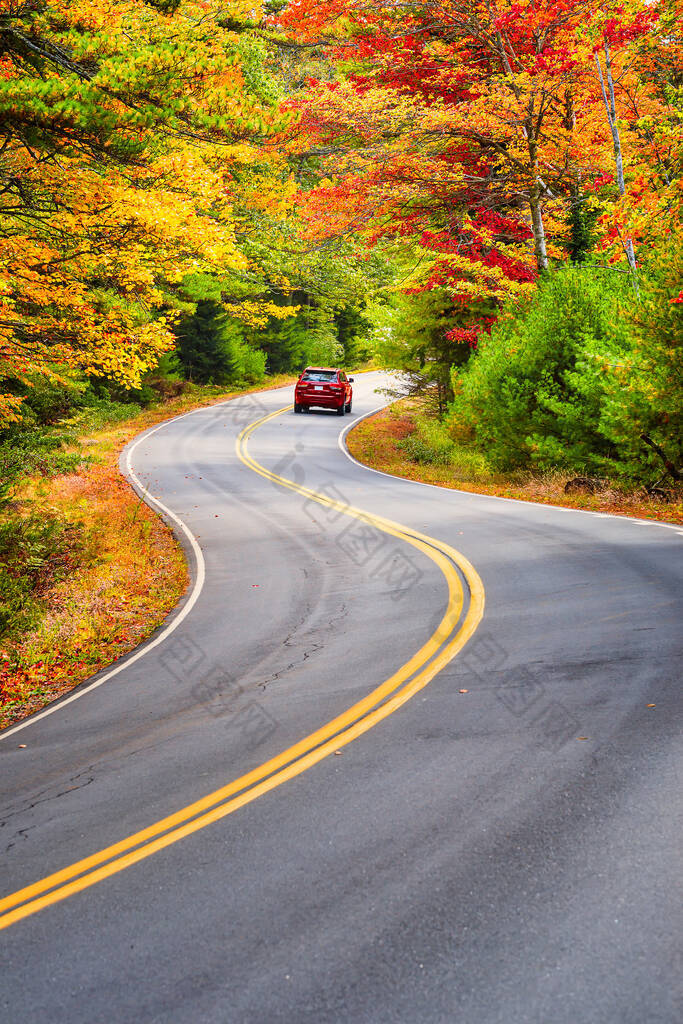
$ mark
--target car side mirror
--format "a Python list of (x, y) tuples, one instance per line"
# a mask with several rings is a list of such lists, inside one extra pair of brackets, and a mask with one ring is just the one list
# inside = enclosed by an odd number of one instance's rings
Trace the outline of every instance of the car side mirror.
[(353, 377), (349, 377), (348, 379), (349, 383), (353, 383), (354, 382), (354, 378)]

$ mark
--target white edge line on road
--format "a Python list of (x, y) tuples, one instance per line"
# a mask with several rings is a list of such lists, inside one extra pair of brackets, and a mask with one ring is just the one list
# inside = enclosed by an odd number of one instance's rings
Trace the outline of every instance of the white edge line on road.
[(375, 469), (357, 460), (349, 451), (346, 442), (346, 435), (361, 422), (389, 407), (390, 403), (386, 403), (358, 417), (342, 429), (338, 437), (338, 447), (352, 463), (369, 472), (394, 480), (403, 480), (414, 485), (473, 497), (479, 497), (501, 502), (521, 504), (568, 513), (577, 513), (590, 516), (628, 522), (644, 526), (657, 527), (674, 531), (683, 537), (683, 529), (675, 524), (663, 523), (656, 520), (643, 519), (612, 513), (570, 508), (565, 506), (535, 502), (523, 499), (517, 499), (462, 490), (410, 479)]
[[(172, 620), (153, 640), (144, 642), (130, 654), (123, 656), (121, 662), (108, 670), (103, 670), (104, 674), (88, 685), (81, 685), (74, 693), (62, 699), (57, 698), (43, 710), (0, 732), (0, 742), (56, 712), (99, 687), (157, 647), (169, 637), (190, 613), (203, 589), (205, 578), (205, 562), (197, 539), (186, 524), (144, 486), (132, 468), (132, 456), (138, 445), (147, 440), (161, 429), (184, 418), (229, 404), (247, 396), (239, 395), (231, 399), (195, 409), (164, 421), (155, 427), (140, 434), (127, 449), (125, 463), (127, 477), (134, 482), (145, 501), (154, 510), (159, 510), (179, 528), (189, 543), (196, 561), (196, 575), (192, 590), (183, 607)], [(266, 389), (270, 391), (284, 390), (284, 388)]]
[(41, 720), (96, 689), (157, 647), (171, 635), (192, 610), (203, 588), (205, 579), (205, 562), (197, 539), (186, 524), (144, 486), (132, 468), (132, 456), (136, 448), (159, 430), (183, 418), (216, 406), (205, 406), (165, 421), (154, 428), (141, 434), (127, 449), (125, 463), (127, 476), (133, 481), (150, 507), (155, 510), (159, 510), (179, 528), (189, 543), (196, 561), (196, 573), (193, 587), (184, 605), (172, 621), (152, 640), (141, 644), (132, 654), (123, 657), (122, 661), (93, 682), (81, 688), (63, 700), (58, 699), (42, 711), (7, 729), (0, 732), (0, 741)]

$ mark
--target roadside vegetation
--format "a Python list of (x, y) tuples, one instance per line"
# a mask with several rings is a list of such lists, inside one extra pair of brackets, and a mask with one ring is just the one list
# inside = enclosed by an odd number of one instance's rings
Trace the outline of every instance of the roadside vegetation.
[(443, 423), (464, 449), (480, 451), (493, 471), (559, 471), (633, 487), (651, 488), (662, 499), (680, 494), (683, 475), (683, 305), (676, 301), (683, 276), (683, 249), (663, 249), (650, 255), (650, 262), (640, 271), (637, 295), (623, 276), (588, 265), (555, 269), (541, 282), (533, 295), (505, 306), (490, 334), (481, 339), (476, 355), (464, 367), (451, 370), (453, 397)]
[(517, 470), (505, 472), (493, 468), (482, 451), (475, 446), (464, 444), (451, 434), (445, 424), (437, 420), (421, 398), (397, 400), (393, 405), (361, 422), (346, 437), (350, 453), (360, 462), (385, 473), (429, 484), (476, 493), (657, 520), (683, 525), (683, 493), (677, 491), (663, 498), (642, 488), (627, 486), (604, 479), (578, 477), (555, 468), (542, 471)]
[[(401, 365), (401, 379), (413, 402), (399, 402), (397, 416), (381, 414), (350, 434), (350, 447), (361, 461), (413, 479), (537, 500), (680, 521), (683, 498), (683, 304), (678, 297), (683, 276), (683, 246), (670, 242), (650, 251), (647, 263), (639, 268), (637, 293), (628, 276), (590, 260), (550, 268), (528, 295), (511, 297), (501, 308), (495, 323), (462, 362), (451, 363), (448, 353), (440, 359), (435, 347), (428, 361), (416, 333), (397, 334), (378, 348), (388, 369)], [(376, 447), (370, 436), (377, 431)]]

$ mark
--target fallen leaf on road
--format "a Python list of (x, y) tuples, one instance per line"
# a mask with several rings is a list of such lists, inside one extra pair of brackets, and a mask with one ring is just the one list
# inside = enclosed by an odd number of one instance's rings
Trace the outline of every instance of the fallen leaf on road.
[(470, 691), (467, 689), (459, 689), (459, 693), (464, 694), (468, 693)]

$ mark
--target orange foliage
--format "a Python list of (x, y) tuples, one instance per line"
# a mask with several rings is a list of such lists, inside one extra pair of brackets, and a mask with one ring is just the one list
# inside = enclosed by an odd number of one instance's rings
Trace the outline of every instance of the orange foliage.
[[(384, 3), (295, 0), (277, 20), (299, 40), (323, 41), (340, 74), (337, 82), (313, 82), (299, 106), (302, 134), (291, 143), (298, 151), (329, 151), (323, 167), (329, 178), (301, 198), (312, 239), (356, 232), (372, 242), (388, 237), (422, 257), (410, 287), (447, 289), (456, 303), (471, 304), (485, 296), (500, 302), (509, 292), (525, 288), (549, 258), (566, 258), (569, 209), (586, 200), (602, 215), (601, 224), (611, 259), (623, 259), (625, 237), (647, 244), (666, 230), (667, 213), (681, 204), (681, 121), (672, 91), (681, 76), (680, 0), (643, 4), (642, 0), (541, 0), (469, 0)], [(626, 183), (623, 198), (617, 193), (613, 135), (605, 110), (595, 58), (607, 42), (610, 46)]]

